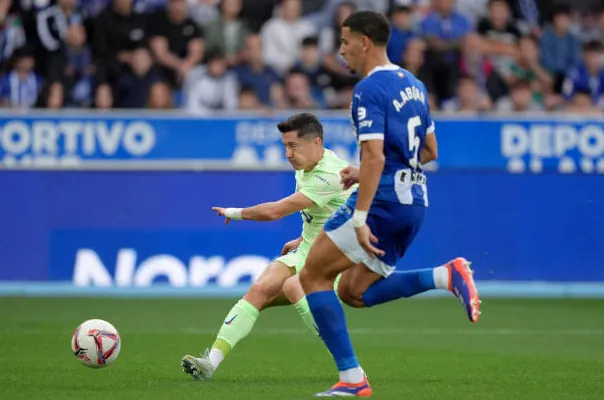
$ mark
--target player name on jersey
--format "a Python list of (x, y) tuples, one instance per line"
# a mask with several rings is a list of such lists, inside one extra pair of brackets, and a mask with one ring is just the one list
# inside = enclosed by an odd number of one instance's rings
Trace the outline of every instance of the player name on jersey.
[(393, 99), (393, 105), (398, 113), (410, 100), (415, 100), (420, 101), (425, 104), (425, 97), (423, 93), (420, 89), (415, 86), (411, 86), (400, 91), (401, 100)]

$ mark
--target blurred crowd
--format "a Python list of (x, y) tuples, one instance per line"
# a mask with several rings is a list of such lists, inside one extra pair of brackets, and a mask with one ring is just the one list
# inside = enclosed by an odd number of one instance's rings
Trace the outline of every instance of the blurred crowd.
[(432, 109), (455, 113), (485, 111), (517, 112), (554, 111), (596, 113), (604, 111), (604, 0), (549, 0), (128, 0), (0, 0), (0, 106), (18, 108), (122, 108), (185, 109), (202, 115), (218, 110), (321, 109), (347, 109), (357, 77), (350, 75), (338, 51), (341, 22), (353, 11), (368, 9), (384, 13), (392, 24), (392, 33), (388, 47), (389, 59), (417, 75), (428, 87)]

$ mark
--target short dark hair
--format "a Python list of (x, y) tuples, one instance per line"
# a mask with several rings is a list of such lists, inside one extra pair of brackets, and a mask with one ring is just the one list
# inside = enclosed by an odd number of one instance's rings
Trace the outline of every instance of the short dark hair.
[(277, 126), (279, 130), (282, 134), (293, 131), (297, 131), (297, 136), (300, 138), (304, 138), (308, 139), (318, 137), (323, 141), (323, 126), (317, 117), (310, 113), (298, 113), (279, 123)]
[(488, 1), (488, 5), (489, 9), (493, 4), (499, 3), (502, 3), (509, 7), (509, 5), (507, 1), (505, 0), (490, 0)]
[(560, 15), (565, 15), (570, 16), (572, 12), (572, 9), (570, 5), (566, 4), (559, 4), (554, 7), (552, 14), (552, 20), (556, 17)]
[(604, 49), (604, 45), (599, 41), (595, 40), (591, 40), (584, 44), (583, 49), (584, 52), (602, 52)]
[(519, 79), (510, 85), (510, 90), (525, 89), (531, 89), (531, 81), (527, 79)]
[(370, 39), (375, 45), (386, 46), (388, 42), (390, 34), (390, 26), (388, 21), (382, 14), (371, 11), (359, 11), (351, 14), (344, 22), (342, 26), (349, 28), (351, 32), (358, 33)]
[(308, 36), (303, 39), (301, 45), (302, 43), (302, 47), (308, 47), (310, 46), (317, 47), (319, 43), (319, 38), (316, 36)]

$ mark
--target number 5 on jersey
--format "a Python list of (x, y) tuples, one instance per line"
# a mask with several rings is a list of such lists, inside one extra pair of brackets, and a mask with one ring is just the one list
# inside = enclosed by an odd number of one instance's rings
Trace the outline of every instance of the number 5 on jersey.
[(413, 169), (417, 169), (419, 165), (418, 155), (420, 144), (420, 138), (416, 134), (416, 129), (421, 126), (421, 120), (419, 116), (416, 116), (409, 119), (407, 125), (408, 134), (409, 148), (413, 155), (409, 160), (410, 167)]

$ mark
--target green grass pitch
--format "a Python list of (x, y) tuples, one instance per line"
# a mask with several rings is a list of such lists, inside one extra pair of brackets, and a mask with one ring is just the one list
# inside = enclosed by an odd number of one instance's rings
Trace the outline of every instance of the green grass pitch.
[[(180, 370), (179, 359), (186, 353), (200, 353), (208, 347), (234, 300), (181, 299), (50, 299), (0, 298), (0, 397), (7, 400), (28, 399), (253, 399), (306, 399), (336, 382), (336, 368), (321, 341), (309, 334), (292, 307), (275, 308), (262, 313), (254, 332), (236, 348), (211, 381), (193, 381)], [(512, 300), (486, 299), (483, 305), (483, 316), (478, 324), (469, 324), (460, 304), (452, 298), (404, 300), (367, 310), (345, 309), (359, 359), (370, 377), (376, 399), (506, 399), (604, 399), (604, 300)], [(70, 352), (71, 334), (78, 324), (89, 318), (104, 318), (120, 329), (122, 349), (119, 359), (111, 366), (98, 370), (83, 368)]]

